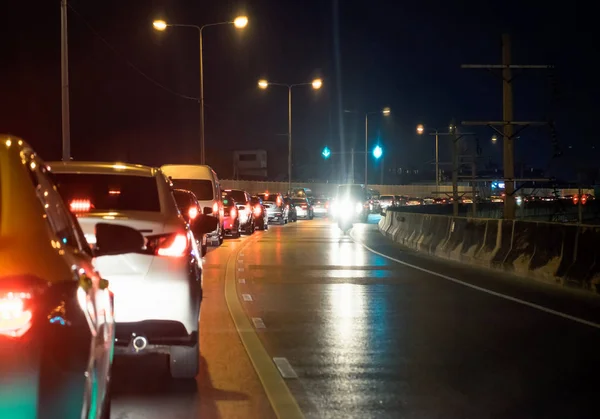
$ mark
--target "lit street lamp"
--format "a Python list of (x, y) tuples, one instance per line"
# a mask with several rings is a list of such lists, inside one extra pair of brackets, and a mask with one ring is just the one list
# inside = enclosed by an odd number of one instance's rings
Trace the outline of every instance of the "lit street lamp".
[[(431, 130), (433, 131), (432, 135), (435, 135), (435, 160), (436, 182), (436, 186), (439, 191), (439, 136), (439, 132), (437, 128)], [(425, 128), (423, 124), (419, 124), (416, 129), (417, 135), (423, 135), (425, 131)], [(452, 132), (453, 128), (451, 124), (448, 131)]]
[(498, 139), (497, 135), (494, 134), (491, 138), (491, 140), (492, 144), (496, 144)]
[(203, 63), (203, 32), (204, 28), (212, 26), (228, 25), (232, 24), (239, 29), (245, 28), (248, 23), (248, 18), (245, 16), (238, 16), (233, 21), (229, 21), (206, 24), (201, 26), (186, 24), (176, 24), (168, 23), (163, 20), (157, 20), (153, 21), (153, 28), (159, 31), (164, 31), (169, 27), (184, 27), (197, 29), (199, 33), (199, 62), (200, 84), (200, 133), (201, 155), (201, 164), (205, 164), (205, 132), (204, 128), (205, 124), (204, 119), (204, 86)]
[(258, 87), (264, 90), (271, 86), (277, 86), (286, 87), (288, 90), (288, 180), (289, 186), (288, 192), (291, 193), (292, 185), (291, 186), (292, 180), (292, 88), (302, 86), (312, 86), (313, 90), (317, 90), (321, 88), (323, 83), (321, 79), (317, 78), (311, 82), (294, 84), (275, 83), (262, 79), (258, 81)]

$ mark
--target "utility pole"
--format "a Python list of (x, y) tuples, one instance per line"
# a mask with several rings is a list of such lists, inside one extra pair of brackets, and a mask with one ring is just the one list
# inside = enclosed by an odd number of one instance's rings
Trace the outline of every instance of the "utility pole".
[[(511, 52), (510, 37), (507, 33), (502, 35), (502, 64), (498, 65), (493, 64), (489, 65), (485, 64), (481, 65), (465, 64), (461, 65), (461, 68), (496, 70), (501, 69), (501, 76), (503, 83), (503, 121), (465, 121), (462, 125), (472, 125), (488, 126), (499, 134), (503, 136), (503, 164), (505, 189), (504, 214), (505, 219), (514, 219), (516, 205), (514, 193), (516, 180), (514, 174), (514, 140), (522, 130), (529, 126), (535, 126), (546, 125), (546, 122), (530, 121), (513, 121), (513, 101), (512, 82), (514, 79), (511, 69), (549, 69), (554, 67), (551, 65), (513, 65), (511, 59)], [(521, 126), (515, 133), (514, 126)], [(504, 128), (501, 132), (497, 127), (500, 126)]]
[(67, 0), (61, 0), (61, 112), (62, 134), (62, 161), (69, 161), (71, 158), (70, 143), (70, 122), (69, 99), (69, 87), (68, 64), (68, 48), (67, 25)]
[(456, 132), (456, 127), (453, 120), (450, 126), (451, 139), (453, 143), (452, 162), (452, 185), (453, 207), (453, 216), (457, 217), (459, 212), (458, 193), (458, 174), (459, 164), (458, 165), (459, 158), (459, 139)]

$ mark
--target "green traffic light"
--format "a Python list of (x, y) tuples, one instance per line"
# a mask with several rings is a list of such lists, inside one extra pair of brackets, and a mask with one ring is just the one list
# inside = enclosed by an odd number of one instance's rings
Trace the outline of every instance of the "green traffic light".
[(374, 155), (375, 159), (379, 159), (382, 156), (383, 152), (382, 148), (378, 145), (373, 149), (373, 157)]

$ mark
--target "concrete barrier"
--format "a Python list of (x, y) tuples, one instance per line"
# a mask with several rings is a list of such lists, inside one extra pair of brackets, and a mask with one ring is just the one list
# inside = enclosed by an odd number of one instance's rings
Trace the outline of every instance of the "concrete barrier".
[(382, 233), (397, 243), (418, 251), (472, 265), (478, 265), (527, 277), (580, 288), (600, 292), (600, 227), (581, 225), (570, 225), (558, 223), (470, 218), (428, 214), (410, 213), (390, 210), (380, 222), (379, 227)]

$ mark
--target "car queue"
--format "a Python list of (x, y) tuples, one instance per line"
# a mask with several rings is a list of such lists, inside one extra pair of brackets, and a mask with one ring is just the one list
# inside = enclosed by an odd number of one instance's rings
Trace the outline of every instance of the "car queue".
[(264, 192), (253, 196), (244, 190), (222, 189), (216, 174), (208, 165), (166, 165), (159, 168), (135, 164), (96, 162), (44, 162), (26, 142), (16, 137), (0, 134), (0, 315), (0, 354), (5, 362), (0, 363), (0, 393), (20, 396), (0, 398), (0, 417), (10, 417), (15, 411), (24, 412), (19, 417), (39, 417), (40, 410), (48, 417), (106, 419), (110, 417), (111, 370), (114, 356), (168, 355), (170, 375), (175, 379), (194, 379), (200, 370), (199, 319), (203, 295), (203, 259), (209, 245), (220, 246), (226, 237), (237, 238), (242, 234), (253, 234), (255, 230), (268, 230), (271, 224), (294, 222), (300, 217), (313, 218), (315, 213), (311, 199)]

